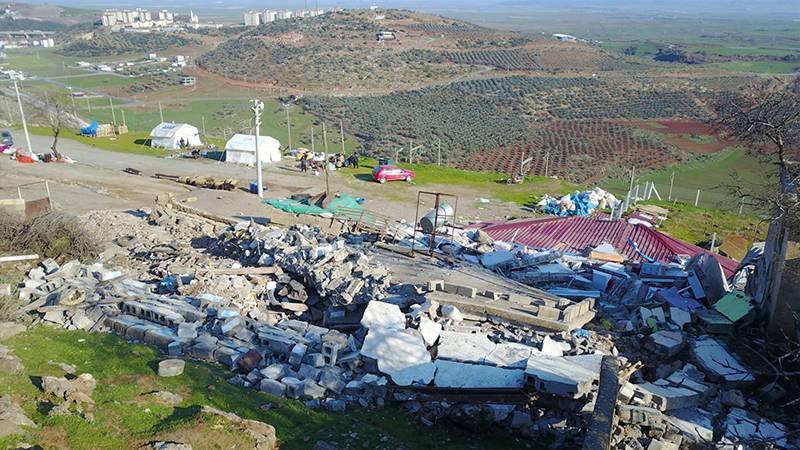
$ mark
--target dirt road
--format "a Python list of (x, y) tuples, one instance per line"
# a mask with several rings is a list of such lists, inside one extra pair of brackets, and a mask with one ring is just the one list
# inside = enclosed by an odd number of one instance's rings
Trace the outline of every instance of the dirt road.
[[(134, 209), (151, 206), (156, 195), (170, 192), (180, 199), (197, 198), (192, 205), (218, 214), (234, 217), (269, 217), (271, 208), (261, 204), (258, 197), (244, 190), (256, 177), (255, 168), (206, 160), (196, 160), (180, 158), (159, 158), (150, 156), (106, 151), (75, 141), (63, 139), (58, 142), (60, 151), (75, 160), (75, 164), (57, 163), (21, 164), (5, 156), (0, 156), (0, 198), (12, 198), (18, 195), (17, 186), (48, 180), (51, 193), (57, 207), (81, 213), (92, 210), (113, 209)], [(330, 175), (331, 190), (365, 198), (365, 208), (394, 218), (413, 221), (418, 190), (449, 192), (459, 196), (459, 214), (464, 221), (525, 214), (517, 205), (495, 202), (482, 204), (475, 201), (486, 194), (471, 189), (453, 186), (427, 185), (423, 188), (401, 182), (383, 185), (333, 171)], [(283, 198), (295, 193), (316, 194), (325, 190), (325, 175), (301, 174), (292, 160), (286, 158), (282, 163), (266, 165), (264, 171), (266, 187), (265, 198)], [(172, 181), (154, 179), (155, 172), (183, 176), (199, 175), (238, 179), (243, 189), (233, 192), (211, 190), (182, 185)], [(44, 184), (39, 183), (21, 188), (24, 199), (33, 199), (45, 196)], [(49, 137), (31, 136), (33, 148), (43, 151), (52, 143)], [(129, 175), (122, 171), (129, 167), (143, 171), (141, 176)]]

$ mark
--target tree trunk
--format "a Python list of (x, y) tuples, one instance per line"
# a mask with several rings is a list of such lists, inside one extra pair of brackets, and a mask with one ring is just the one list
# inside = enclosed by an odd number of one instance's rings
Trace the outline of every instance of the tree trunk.
[(60, 128), (55, 128), (53, 131), (54, 136), (54, 140), (51, 149), (56, 159), (60, 160), (61, 156), (57, 149), (58, 139), (59, 134), (60, 132)]

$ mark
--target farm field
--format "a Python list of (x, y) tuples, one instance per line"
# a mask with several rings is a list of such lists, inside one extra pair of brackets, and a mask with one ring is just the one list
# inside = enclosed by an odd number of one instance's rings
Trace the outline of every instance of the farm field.
[(543, 175), (547, 169), (550, 175), (555, 175), (573, 182), (591, 183), (607, 177), (621, 168), (636, 165), (644, 168), (659, 167), (677, 162), (680, 156), (667, 146), (655, 139), (636, 134), (634, 129), (615, 123), (604, 121), (554, 121), (535, 131), (528, 143), (490, 151), (476, 152), (462, 167), (483, 170), (493, 170), (505, 173), (517, 172), (523, 159), (534, 158), (526, 167), (526, 173)]
[(721, 69), (742, 72), (754, 73), (773, 74), (787, 74), (800, 72), (800, 59), (792, 62), (786, 61), (738, 61), (715, 64), (714, 66)]

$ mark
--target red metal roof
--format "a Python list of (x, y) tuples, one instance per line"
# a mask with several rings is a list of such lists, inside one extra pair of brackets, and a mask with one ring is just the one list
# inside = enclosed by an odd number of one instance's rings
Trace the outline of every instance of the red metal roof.
[[(642, 253), (660, 262), (671, 262), (676, 255), (686, 255), (693, 256), (700, 253), (708, 253), (705, 249), (682, 241), (646, 226), (630, 224), (623, 220), (608, 220), (586, 217), (554, 217), (542, 219), (526, 219), (499, 223), (489, 222), (475, 225), (474, 228), (481, 228), (495, 240), (518, 243), (532, 247), (558, 249), (567, 252), (580, 252), (587, 248), (606, 243), (610, 244), (629, 261), (640, 262), (644, 260), (628, 242), (628, 238), (634, 242)], [(720, 263), (727, 276), (731, 276), (738, 266), (738, 262), (716, 254), (712, 254)]]

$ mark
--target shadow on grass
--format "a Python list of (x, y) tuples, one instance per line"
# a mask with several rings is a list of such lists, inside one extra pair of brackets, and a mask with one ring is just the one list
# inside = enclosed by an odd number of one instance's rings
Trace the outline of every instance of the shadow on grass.
[(142, 146), (148, 146), (148, 148), (151, 144), (151, 139), (147, 138), (148, 139), (136, 139), (134, 140), (134, 144)]
[(374, 178), (371, 174), (363, 173), (359, 173), (353, 175), (354, 178), (359, 180), (362, 181), (370, 182), (374, 182)]

